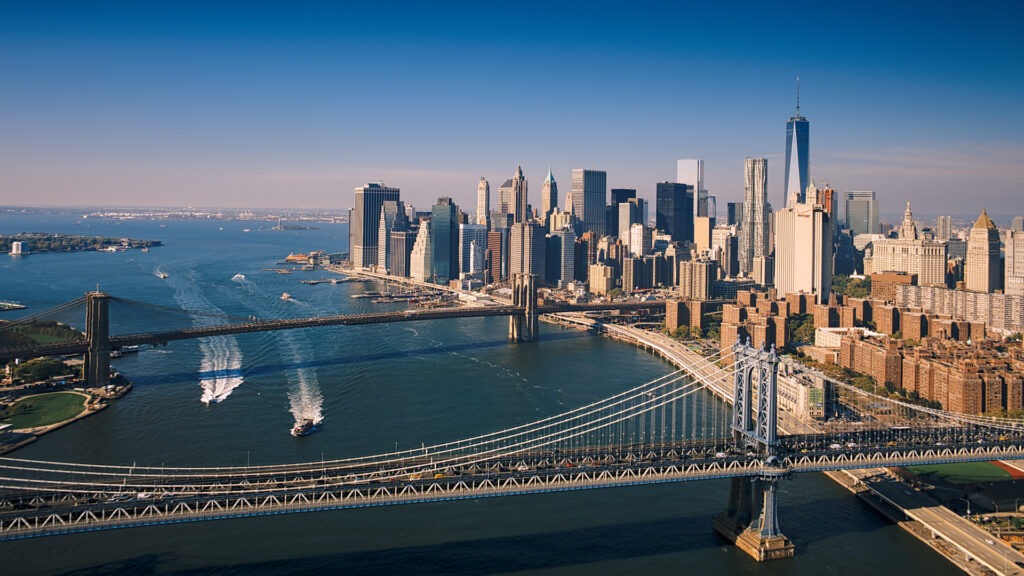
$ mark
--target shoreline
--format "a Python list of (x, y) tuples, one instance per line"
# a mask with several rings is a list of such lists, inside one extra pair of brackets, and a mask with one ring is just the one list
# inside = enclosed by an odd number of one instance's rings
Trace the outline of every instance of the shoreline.
[[(825, 472), (821, 473), (850, 492), (885, 518), (898, 526), (955, 566), (968, 574), (985, 574), (977, 562), (962, 559), (963, 554), (959, 554), (954, 545), (944, 546), (946, 542), (941, 539), (928, 537), (933, 534), (926, 526), (915, 520), (900, 520), (891, 506), (887, 509), (882, 497), (869, 487), (859, 482), (856, 473), (866, 473), (866, 469), (849, 471)], [(560, 315), (542, 315), (540, 320), (549, 324), (559, 325), (564, 328), (596, 333), (602, 336), (634, 345), (664, 359), (678, 368), (688, 369), (683, 363), (669, 354), (637, 339), (593, 326), (589, 328)], [(720, 399), (731, 404), (732, 400), (712, 385), (706, 388)], [(907, 489), (917, 491), (907, 484)], [(844, 476), (849, 477), (850, 481), (844, 480)], [(936, 506), (941, 507), (937, 502)]]

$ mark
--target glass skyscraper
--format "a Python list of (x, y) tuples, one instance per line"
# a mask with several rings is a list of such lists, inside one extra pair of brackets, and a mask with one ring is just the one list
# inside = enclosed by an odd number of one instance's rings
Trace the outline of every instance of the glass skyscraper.
[(605, 171), (589, 169), (573, 169), (572, 174), (571, 189), (572, 207), (576, 215), (582, 222), (582, 232), (592, 231), (599, 236), (605, 236), (607, 191), (607, 177)]
[(796, 114), (787, 121), (786, 136), (786, 150), (784, 184), (784, 198), (787, 206), (795, 191), (798, 203), (805, 203), (806, 189), (810, 182), (809, 177), (809, 123), (804, 117), (800, 116), (799, 105), (799, 80), (798, 78)]
[(874, 191), (849, 191), (844, 193), (845, 205), (845, 224), (853, 237), (859, 234), (880, 234), (880, 226), (877, 200)]
[(673, 241), (694, 241), (693, 222), (693, 207), (694, 195), (693, 188), (686, 184), (666, 182), (656, 183), (656, 223), (657, 229), (669, 233)]
[(450, 279), (459, 279), (458, 267), (459, 263), (459, 210), (456, 204), (448, 197), (440, 197), (432, 209), (431, 228), (432, 268), (433, 283), (447, 285)]

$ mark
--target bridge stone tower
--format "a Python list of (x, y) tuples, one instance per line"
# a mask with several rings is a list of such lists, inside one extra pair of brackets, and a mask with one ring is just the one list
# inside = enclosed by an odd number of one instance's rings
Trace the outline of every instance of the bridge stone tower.
[(537, 290), (536, 281), (537, 276), (533, 274), (512, 274), (512, 300), (513, 306), (525, 308), (525, 314), (509, 316), (509, 337), (511, 341), (520, 342), (527, 342), (536, 341), (538, 336)]
[(98, 291), (86, 293), (86, 336), (88, 343), (88, 349), (85, 355), (84, 373), (88, 387), (101, 387), (109, 385), (110, 377), (109, 309), (109, 294)]
[[(771, 470), (775, 457), (774, 453), (777, 445), (777, 376), (779, 360), (774, 350), (750, 348), (749, 341), (746, 345), (737, 343), (734, 347), (734, 397), (732, 427), (736, 441), (757, 452), (765, 463), (765, 470), (759, 478), (733, 478), (727, 510), (716, 518), (713, 529), (759, 561), (793, 556), (794, 546), (778, 529), (776, 492), (779, 481), (786, 474), (781, 470), (776, 473)], [(753, 512), (760, 508), (760, 516), (752, 522)]]

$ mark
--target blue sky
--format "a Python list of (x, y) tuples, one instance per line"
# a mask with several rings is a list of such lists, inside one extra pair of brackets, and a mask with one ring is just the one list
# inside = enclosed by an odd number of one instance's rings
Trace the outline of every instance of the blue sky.
[(339, 4), (292, 2), (59, 3), (10, 1), (0, 4), (0, 111), (0, 203), (262, 206), (348, 208), (355, 185), (382, 179), (402, 188), (404, 199), (423, 208), (445, 194), (471, 212), (480, 175), (496, 187), (522, 163), (535, 205), (549, 164), (565, 194), (571, 168), (596, 167), (608, 170), (609, 187), (631, 186), (652, 197), (656, 181), (674, 178), (675, 158), (703, 157), (707, 186), (721, 206), (742, 196), (742, 164), (745, 156), (769, 157), (769, 199), (781, 205), (785, 123), (793, 112), (795, 77), (801, 76), (801, 113), (811, 121), (811, 174), (841, 190), (874, 188), (882, 199), (882, 212), (899, 212), (908, 200), (919, 214), (971, 214), (986, 206), (996, 215), (1024, 214), (1019, 178), (1024, 166), (1024, 74), (1018, 29), (1024, 15), (1016, 3), (717, 3), (598, 3), (553, 5), (525, 2)]

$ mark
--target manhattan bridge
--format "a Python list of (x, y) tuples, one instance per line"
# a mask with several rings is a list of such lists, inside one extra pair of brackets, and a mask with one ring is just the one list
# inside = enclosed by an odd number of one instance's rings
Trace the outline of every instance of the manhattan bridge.
[[(1024, 458), (1024, 428), (1015, 420), (955, 413), (918, 406), (834, 381), (836, 418), (827, 422), (801, 422), (777, 406), (781, 359), (773, 351), (740, 344), (711, 356), (690, 355), (676, 363), (681, 369), (593, 403), (510, 428), (413, 449), (339, 459), (256, 466), (176, 467), (44, 461), (0, 456), (0, 540), (96, 530), (288, 513), (730, 478), (732, 485), (729, 499), (714, 528), (759, 560), (793, 555), (793, 546), (781, 531), (775, 496), (781, 480), (796, 473)], [(208, 314), (137, 302), (97, 292), (40, 313), (0, 325), (0, 361), (54, 354), (83, 354), (89, 385), (108, 384), (110, 352), (124, 346), (278, 329), (495, 316), (510, 317), (510, 338), (521, 343), (536, 340), (538, 315), (601, 310), (657, 310), (664, 302), (538, 306), (533, 277), (515, 278), (512, 305), (275, 320)], [(16, 337), (21, 329), (54, 321), (85, 328), (63, 342), (35, 343)], [(716, 395), (722, 402), (698, 402), (701, 393)]]

